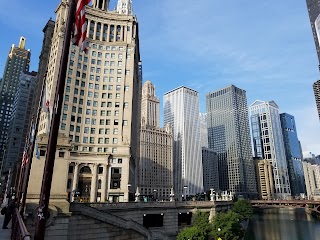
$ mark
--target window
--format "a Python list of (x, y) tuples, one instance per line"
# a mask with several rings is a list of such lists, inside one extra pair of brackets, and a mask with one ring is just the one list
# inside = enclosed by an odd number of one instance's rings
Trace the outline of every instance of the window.
[(106, 115), (106, 111), (105, 110), (101, 110), (100, 112), (100, 116), (105, 116)]
[(94, 137), (90, 137), (90, 143), (93, 144), (94, 144), (95, 140), (94, 142)]
[(121, 67), (122, 65), (122, 61), (119, 61), (118, 63), (118, 67)]
[(109, 129), (105, 129), (105, 134), (108, 135), (110, 134), (110, 129), (108, 128)]
[(123, 120), (123, 125), (126, 126), (128, 125), (128, 121), (127, 120)]
[(119, 55), (118, 53), (118, 58), (121, 59), (123, 58), (123, 54), (121, 52)]
[(104, 139), (102, 138), (98, 138), (98, 144), (103, 144), (104, 143)]
[(84, 133), (89, 133), (89, 128), (87, 127), (84, 128)]
[(124, 108), (128, 108), (129, 105), (128, 102), (125, 102), (124, 104)]
[(113, 144), (117, 144), (118, 143), (118, 139), (117, 138), (113, 138)]
[(91, 106), (92, 102), (93, 101), (89, 100), (87, 102), (87, 106)]
[(85, 120), (85, 124), (90, 124), (90, 118), (86, 118)]
[(61, 130), (65, 130), (66, 128), (66, 124), (62, 123), (61, 126)]
[(114, 125), (119, 125), (119, 120), (115, 119), (117, 120), (114, 120)]
[(105, 138), (105, 142), (103, 143), (108, 144), (109, 144), (109, 138)]
[(80, 126), (77, 126), (76, 128), (76, 132), (79, 132), (80, 134)]
[(117, 82), (121, 82), (121, 77), (117, 77)]
[(120, 99), (120, 93), (116, 93), (116, 99)]
[(103, 134), (104, 133), (104, 129), (103, 128), (99, 128), (99, 134)]
[(84, 137), (83, 139), (83, 143), (88, 143), (88, 137)]
[(112, 99), (112, 93), (108, 93), (108, 99)]
[(119, 116), (119, 110), (115, 110), (114, 115), (115, 116)]
[(91, 134), (95, 134), (95, 128), (91, 128)]
[(129, 91), (129, 86), (125, 86), (125, 91)]
[(107, 112), (107, 116), (111, 116), (111, 111), (109, 109)]
[(117, 69), (117, 74), (122, 74), (122, 69)]
[(120, 102), (115, 102), (115, 107), (118, 108), (120, 107)]
[(114, 128), (113, 130), (113, 134), (116, 135), (118, 134), (118, 128)]
[(106, 120), (106, 125), (111, 125), (111, 120), (109, 119)]
[(130, 75), (130, 70), (126, 70), (126, 75)]

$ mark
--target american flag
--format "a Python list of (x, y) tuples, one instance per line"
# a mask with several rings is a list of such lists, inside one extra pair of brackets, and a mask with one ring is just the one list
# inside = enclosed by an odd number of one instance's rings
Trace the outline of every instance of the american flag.
[(21, 165), (23, 169), (29, 162), (27, 151), (28, 147), (27, 149), (27, 146), (26, 146), (23, 153), (22, 160), (22, 164)]
[(87, 23), (85, 15), (85, 6), (89, 4), (91, 0), (77, 0), (76, 12), (75, 17), (75, 22), (74, 26), (73, 37), (72, 41), (74, 45), (77, 45), (80, 49), (80, 51), (85, 51), (86, 49), (86, 42), (85, 44), (87, 28)]

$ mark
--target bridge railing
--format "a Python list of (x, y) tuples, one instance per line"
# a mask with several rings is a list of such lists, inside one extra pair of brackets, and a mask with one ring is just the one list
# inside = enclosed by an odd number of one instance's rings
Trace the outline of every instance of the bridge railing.
[(137, 202), (115, 203), (74, 203), (77, 204), (82, 204), (90, 206), (99, 209), (123, 209), (123, 208), (127, 209), (134, 208), (134, 209), (141, 208), (166, 208), (187, 207), (211, 207), (218, 206), (229, 205), (233, 203), (232, 201), (218, 201), (214, 202), (206, 201), (189, 201), (185, 202)]
[(12, 216), (12, 230), (11, 239), (14, 240), (29, 240), (31, 239), (30, 234), (27, 229), (20, 214), (18, 209), (16, 207)]

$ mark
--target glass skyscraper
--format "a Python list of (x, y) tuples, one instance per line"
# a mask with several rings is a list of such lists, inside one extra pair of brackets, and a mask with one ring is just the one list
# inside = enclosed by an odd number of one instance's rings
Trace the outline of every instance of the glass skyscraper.
[(294, 116), (283, 112), (280, 116), (281, 123), (284, 142), (286, 156), (288, 167), (289, 178), (291, 187), (291, 191), (293, 196), (298, 196), (302, 193), (306, 193), (305, 185), (303, 169), (301, 152), (300, 150), (300, 146), (297, 134), (296, 126)]
[(246, 91), (245, 91), (232, 85), (223, 89), (207, 94), (206, 101), (208, 128), (208, 136), (209, 148), (213, 149), (218, 155), (219, 179), (219, 184), (220, 190), (229, 190), (237, 195), (256, 196), (257, 194), (256, 182), (250, 140), (250, 134), (248, 113)]
[(264, 101), (256, 100), (250, 107), (251, 124), (253, 140), (254, 153), (255, 157), (267, 160), (272, 163), (273, 174), (275, 193), (275, 197), (281, 199), (286, 199), (291, 196), (291, 192), (287, 165), (280, 120), (279, 112), (279, 108), (277, 104), (273, 101), (268, 102)]

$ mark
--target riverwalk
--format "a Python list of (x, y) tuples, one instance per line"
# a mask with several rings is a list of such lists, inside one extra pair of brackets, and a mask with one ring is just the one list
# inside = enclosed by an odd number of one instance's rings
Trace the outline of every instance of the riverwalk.
[(2, 229), (3, 222), (4, 220), (4, 216), (2, 215), (0, 215), (0, 239), (3, 240), (10, 240), (11, 232), (11, 223), (9, 223), (9, 229)]

